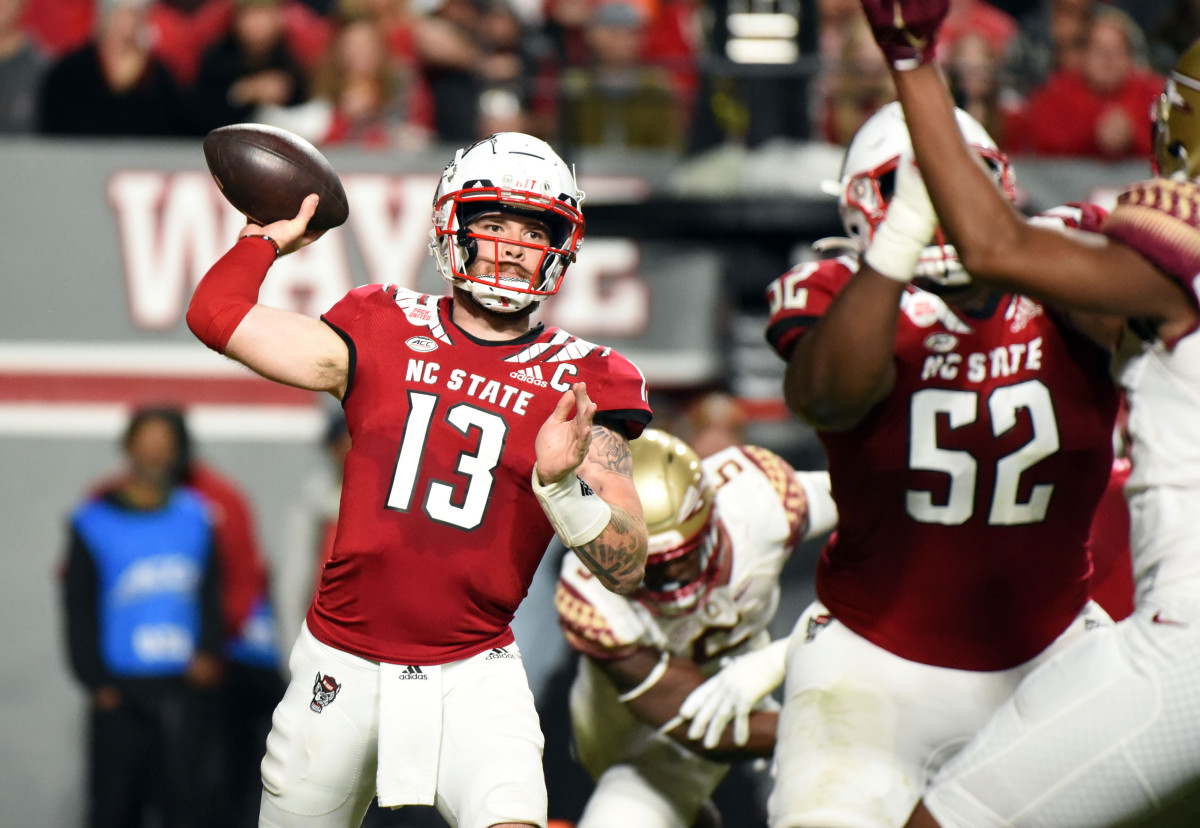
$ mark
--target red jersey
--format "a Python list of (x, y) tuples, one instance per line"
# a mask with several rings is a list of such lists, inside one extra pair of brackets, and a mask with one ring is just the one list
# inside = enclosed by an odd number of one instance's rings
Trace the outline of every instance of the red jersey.
[(322, 317), (351, 348), (350, 381), (343, 403), (352, 446), (346, 457), (338, 529), (307, 623), (318, 640), (363, 657), (394, 663), (431, 665), (458, 660), (514, 641), (509, 624), (554, 533), (531, 488), (536, 434), (572, 382), (584, 381), (601, 417), (624, 421), (630, 437), (636, 437), (651, 419), (643, 376), (633, 364), (611, 349), (591, 344), (559, 329), (538, 327), (516, 340), (488, 343), (469, 336), (450, 321), (451, 299), (374, 284), (351, 292)]
[[(982, 318), (957, 314), (935, 295), (910, 287), (903, 296), (895, 346), (895, 383), (889, 395), (848, 431), (818, 433), (826, 451), (840, 525), (818, 559), (816, 594), (840, 621), (866, 639), (904, 658), (933, 665), (981, 671), (1010, 668), (1038, 654), (1069, 625), (1087, 600), (1091, 565), (1088, 547), (1089, 523), (1109, 476), (1117, 396), (1109, 371), (1109, 355), (1064, 322), (1060, 316), (1027, 298), (1006, 295)], [(768, 337), (773, 342), (790, 341), (817, 322), (852, 274), (853, 261), (825, 260), (796, 269), (790, 315), (773, 317)]]

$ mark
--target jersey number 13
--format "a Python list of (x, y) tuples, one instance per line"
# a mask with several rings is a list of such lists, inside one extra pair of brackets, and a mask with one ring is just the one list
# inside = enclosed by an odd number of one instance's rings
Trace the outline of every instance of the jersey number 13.
[[(454, 503), (455, 486), (444, 481), (430, 480), (424, 504), (425, 513), (433, 520), (471, 531), (481, 525), (495, 480), (494, 471), (500, 462), (508, 429), (508, 423), (500, 416), (467, 403), (450, 405), (443, 419), (464, 436), (475, 428), (479, 435), (477, 450), (472, 454), (465, 452), (459, 455), (456, 471), (468, 480), (461, 504)], [(436, 395), (413, 391), (408, 391), (410, 408), (387, 501), (387, 508), (403, 512), (410, 510), (435, 410), (439, 399)]]

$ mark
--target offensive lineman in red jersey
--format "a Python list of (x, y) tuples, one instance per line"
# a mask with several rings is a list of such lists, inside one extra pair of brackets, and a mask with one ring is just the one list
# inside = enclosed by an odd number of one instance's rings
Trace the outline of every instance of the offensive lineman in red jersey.
[(1030, 224), (988, 189), (972, 156), (947, 126), (953, 118), (949, 92), (932, 57), (939, 28), (948, 11), (948, 0), (863, 0), (866, 16), (887, 60), (912, 130), (914, 150), (929, 192), (917, 177), (898, 181), (893, 205), (909, 216), (900, 236), (912, 239), (940, 219), (976, 280), (994, 287), (1032, 292), (1068, 307), (1118, 315), (1129, 322), (1117, 374), (1128, 401), (1131, 472), (1126, 485), (1136, 602), (1131, 616), (1074, 643), (1027, 676), (1007, 702), (935, 778), (909, 825), (1013, 828), (1196, 825), (1200, 777), (1200, 534), (1195, 527), (1200, 505), (1200, 187), (1200, 40), (1179, 57), (1154, 111), (1155, 177), (1125, 188), (1099, 234), (1082, 237), (1047, 232)]
[[(950, 247), (926, 241), (914, 250), (894, 250), (891, 190), (900, 165), (911, 164), (905, 123), (897, 104), (888, 104), (865, 123), (846, 150), (840, 205), (854, 255), (799, 266), (770, 285), (768, 340), (788, 362), (783, 393), (791, 411), (815, 426), (826, 451), (839, 526), (819, 558), (816, 576), (817, 601), (801, 616), (789, 643), (785, 692), (776, 744), (777, 781), (768, 805), (771, 828), (897, 828), (904, 823), (934, 770), (978, 728), (1031, 668), (1086, 628), (1111, 622), (1088, 598), (1091, 563), (1087, 544), (1091, 516), (1108, 480), (1117, 397), (1107, 368), (1117, 326), (1103, 319), (1069, 318), (1028, 298), (973, 286)], [(1010, 169), (981, 126), (959, 110), (956, 125), (997, 181), (1011, 194)], [(1082, 207), (1059, 215), (1090, 228), (1097, 214)]]
[(458, 152), (445, 168), (435, 198), (431, 250), (453, 293), (438, 298), (386, 284), (355, 288), (319, 320), (254, 303), (270, 263), (316, 238), (304, 231), (318, 200), (309, 195), (296, 219), (242, 229), (238, 243), (204, 276), (189, 306), (188, 324), (204, 343), (276, 381), (333, 394), (342, 400), (351, 438), (334, 549), (290, 660), (291, 684), (277, 709), (262, 768), (261, 826), (357, 826), (373, 797), (383, 806), (435, 805), (450, 824), (464, 828), (546, 824), (546, 793), (541, 761), (543, 735), (509, 624), (555, 532), (607, 588), (623, 594), (634, 590), (642, 579), (648, 539), (632, 475), (629, 444), (650, 419), (644, 380), (634, 365), (613, 351), (528, 319), (539, 302), (556, 291), (583, 235), (582, 198), (573, 173), (546, 143), (521, 133), (499, 133)]

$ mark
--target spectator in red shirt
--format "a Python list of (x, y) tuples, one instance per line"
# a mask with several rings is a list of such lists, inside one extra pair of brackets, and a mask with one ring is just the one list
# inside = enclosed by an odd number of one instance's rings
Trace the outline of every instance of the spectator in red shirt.
[(1012, 41), (1004, 57), (1007, 80), (1023, 97), (1043, 83), (1053, 71), (1069, 68), (1078, 68), (1085, 48), (1095, 5), (1094, 0), (1048, 0), (1020, 18), (1018, 35)]
[(152, 52), (167, 68), (181, 87), (188, 88), (194, 82), (202, 55), (206, 49), (228, 31), (232, 17), (232, 0), (158, 0), (149, 4), (147, 11), (147, 22)]
[(1140, 30), (1126, 14), (1112, 7), (1098, 8), (1088, 31), (1087, 43), (1077, 69), (1062, 69), (1053, 73), (1043, 85), (1034, 91), (1025, 110), (1010, 126), (1010, 151), (1028, 151), (1042, 154), (1083, 156), (1105, 160), (1146, 157), (1151, 153), (1150, 113), (1163, 88), (1164, 79), (1143, 67), (1144, 39)]

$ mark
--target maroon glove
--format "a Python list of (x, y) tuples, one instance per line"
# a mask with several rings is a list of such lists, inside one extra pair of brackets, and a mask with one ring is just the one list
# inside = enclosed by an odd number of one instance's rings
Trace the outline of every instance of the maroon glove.
[(862, 0), (864, 11), (875, 38), (888, 62), (899, 71), (910, 70), (933, 60), (938, 28), (948, 13), (950, 0)]

